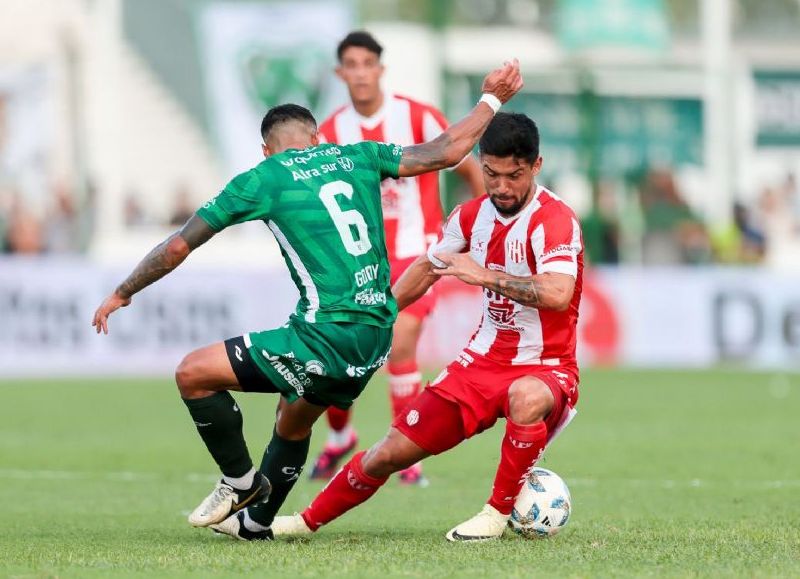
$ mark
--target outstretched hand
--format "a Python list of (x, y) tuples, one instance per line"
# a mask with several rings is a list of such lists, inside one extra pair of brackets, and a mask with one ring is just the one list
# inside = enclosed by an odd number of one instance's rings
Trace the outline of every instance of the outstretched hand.
[(107, 335), (108, 333), (107, 320), (111, 313), (122, 307), (128, 306), (131, 302), (131, 297), (123, 298), (115, 292), (104, 299), (102, 303), (95, 312), (92, 324), (95, 328), (98, 335), (101, 331)]
[(486, 270), (482, 267), (467, 253), (442, 253), (433, 255), (438, 260), (446, 265), (443, 267), (434, 266), (433, 273), (443, 276), (453, 276), (470, 285), (483, 286), (485, 282), (485, 278)]
[(520, 72), (518, 59), (515, 58), (513, 61), (504, 63), (503, 67), (496, 69), (488, 74), (483, 81), (482, 92), (491, 94), (495, 96), (503, 103), (507, 102), (523, 87), (523, 80)]

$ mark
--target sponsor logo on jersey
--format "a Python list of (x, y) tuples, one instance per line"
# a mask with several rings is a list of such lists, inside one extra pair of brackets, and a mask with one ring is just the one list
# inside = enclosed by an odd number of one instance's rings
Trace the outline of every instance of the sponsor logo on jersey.
[(317, 147), (310, 147), (299, 152), (302, 154), (280, 160), (281, 164), (286, 167), (291, 167), (296, 164), (299, 165), (305, 165), (315, 158), (323, 156), (338, 156), (341, 154), (341, 150), (337, 146), (321, 147), (315, 146)]
[(338, 165), (345, 171), (348, 172), (352, 171), (354, 169), (354, 165), (353, 161), (349, 158), (345, 157), (339, 157), (337, 160)]
[(470, 250), (472, 252), (480, 254), (486, 251), (486, 240), (474, 240), (471, 245)]
[(379, 264), (372, 264), (366, 266), (354, 274), (356, 284), (359, 288), (370, 282), (371, 282), (377, 279), (377, 273), (379, 268)]
[(355, 303), (359, 305), (371, 306), (380, 305), (385, 305), (387, 302), (387, 297), (385, 292), (379, 292), (371, 287), (363, 290), (357, 293), (354, 298)]
[(509, 258), (515, 263), (521, 263), (525, 261), (525, 247), (523, 242), (518, 239), (514, 239), (507, 242), (506, 252)]
[(555, 257), (567, 257), (574, 258), (578, 250), (578, 249), (569, 244), (562, 244), (550, 249), (544, 253), (541, 259), (544, 260)]
[(308, 374), (313, 374), (321, 376), (326, 376), (326, 369), (324, 365), (318, 360), (311, 360), (305, 363), (305, 372)]
[(394, 156), (398, 156), (402, 155), (403, 147), (399, 145), (395, 145), (393, 148), (392, 155)]
[(517, 326), (515, 322), (515, 316), (517, 309), (517, 304), (512, 300), (498, 293), (489, 290), (485, 290), (486, 297), (488, 302), (486, 307), (489, 318), (493, 325), (500, 329), (508, 329), (520, 332), (524, 332), (525, 328), (521, 326)]

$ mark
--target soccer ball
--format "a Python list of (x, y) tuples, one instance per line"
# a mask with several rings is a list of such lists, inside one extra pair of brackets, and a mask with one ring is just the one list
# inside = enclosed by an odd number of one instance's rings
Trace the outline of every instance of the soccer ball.
[(517, 498), (508, 524), (516, 533), (529, 538), (552, 536), (559, 532), (567, 523), (571, 512), (571, 500), (569, 491), (563, 480), (555, 473), (546, 469), (536, 467), (529, 473)]

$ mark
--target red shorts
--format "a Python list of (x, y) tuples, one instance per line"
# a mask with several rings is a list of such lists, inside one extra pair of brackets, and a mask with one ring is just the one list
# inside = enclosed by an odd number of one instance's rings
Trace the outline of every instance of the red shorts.
[[(434, 285), (422, 296), (416, 301), (405, 308), (402, 313), (410, 315), (420, 320), (424, 320), (433, 311), (437, 298), (436, 286)], [(393, 286), (401, 275), (418, 257), (409, 257), (411, 258), (396, 259), (390, 262), (390, 281)]]
[(554, 406), (545, 421), (548, 431), (548, 437), (552, 437), (578, 399), (578, 378), (576, 369), (556, 366), (512, 366), (497, 363), (466, 350), (414, 399), (392, 425), (416, 444), (431, 454), (438, 454), (493, 426), (498, 418), (509, 416), (508, 390), (512, 383), (519, 378), (529, 376), (539, 379), (549, 387), (554, 397)]

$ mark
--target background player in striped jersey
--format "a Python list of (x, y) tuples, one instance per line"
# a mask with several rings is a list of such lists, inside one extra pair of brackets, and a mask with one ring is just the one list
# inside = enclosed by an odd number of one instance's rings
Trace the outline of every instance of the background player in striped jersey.
[(547, 443), (571, 420), (578, 397), (578, 369), (575, 355), (577, 318), (582, 285), (583, 251), (580, 228), (574, 212), (554, 194), (534, 182), (542, 164), (537, 126), (526, 115), (498, 113), (480, 140), (480, 156), (488, 197), (472, 200), (455, 209), (449, 218), (439, 241), (404, 273), (393, 289), (401, 310), (424, 293), (438, 276), (448, 275), (483, 288), (483, 316), (478, 329), (462, 353), (395, 420), (386, 438), (367, 451), (355, 455), (301, 515), (275, 518), (274, 535), (308, 534), (371, 497), (391, 474), (432, 454), (439, 454), (493, 425), (499, 417), (506, 417), (506, 430), (501, 447), (501, 457), (490, 498), (479, 514), (452, 529), (446, 536), (450, 541), (474, 541), (498, 538), (503, 532), (525, 475), (541, 455)]
[[(272, 519), (300, 475), (307, 458), (312, 425), (329, 405), (347, 409), (387, 357), (397, 310), (390, 286), (380, 199), (380, 182), (386, 177), (407, 177), (455, 165), (471, 150), (499, 107), (522, 87), (518, 61), (491, 72), (484, 80), (485, 95), (471, 113), (430, 143), (407, 147), (367, 141), (351, 145), (319, 144), (316, 120), (306, 108), (289, 104), (269, 109), (261, 124), (265, 161), (236, 177), (188, 220), (184, 227), (155, 247), (99, 306), (92, 321), (98, 332), (108, 333), (108, 316), (131, 303), (133, 295), (177, 268), (191, 252), (229, 225), (261, 219), (274, 234), (300, 295), (296, 310), (282, 328), (247, 334), (195, 350), (185, 357), (176, 371), (177, 386), (200, 435), (222, 473), (222, 479), (188, 518), (192, 525), (202, 527), (220, 523), (219, 530), (243, 539), (269, 538)], [(242, 416), (230, 390), (281, 394), (273, 435), (257, 472), (244, 439)], [(253, 288), (269, 302), (268, 288)]]
[[(404, 146), (418, 144), (435, 139), (449, 125), (443, 114), (433, 106), (402, 96), (382, 91), (380, 81), (384, 71), (381, 61), (382, 47), (368, 32), (358, 31), (348, 34), (337, 47), (338, 62), (337, 75), (347, 84), (351, 103), (339, 109), (320, 125), (321, 140), (333, 143), (348, 144), (364, 141), (390, 142)], [(381, 190), (386, 240), (393, 283), (418, 256), (423, 255), (439, 233), (443, 219), (439, 191), (439, 177), (436, 171), (414, 177), (383, 180)], [(436, 294), (433, 288), (399, 315), (394, 327), (392, 347), (387, 366), (389, 381), (392, 416), (396, 418), (420, 390), (421, 378), (416, 359), (416, 350), (423, 322), (435, 305)], [(357, 436), (350, 423), (352, 411), (331, 407), (326, 414), (331, 428), (326, 446), (315, 462), (310, 478), (326, 479), (332, 476), (340, 459), (356, 446)], [(454, 170), (465, 182), (474, 198), (484, 194), (481, 171), (473, 155), (468, 155)], [(425, 484), (420, 463), (400, 472), (401, 482)]]

